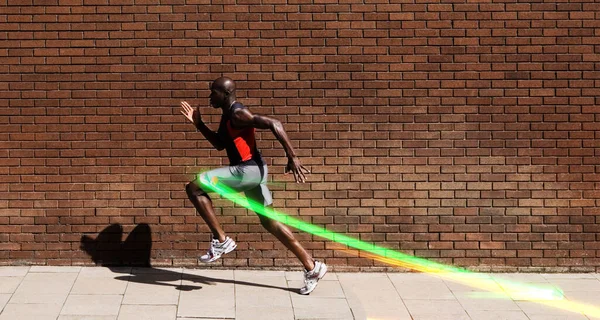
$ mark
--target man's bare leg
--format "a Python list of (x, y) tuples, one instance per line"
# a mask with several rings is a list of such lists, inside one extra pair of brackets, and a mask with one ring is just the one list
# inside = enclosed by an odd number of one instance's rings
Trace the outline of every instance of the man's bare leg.
[(277, 221), (261, 215), (259, 215), (260, 220), (262, 225), (282, 243), (291, 251), (292, 251), (301, 262), (306, 270), (311, 270), (315, 267), (314, 260), (310, 255), (303, 247), (300, 243), (294, 236), (290, 229), (285, 225)]
[(219, 223), (214, 212), (212, 202), (203, 190), (198, 187), (195, 182), (191, 182), (186, 185), (186, 191), (190, 200), (200, 215), (206, 223), (210, 229), (212, 233), (214, 238), (217, 238), (221, 242), (225, 241), (226, 237), (224, 232)]

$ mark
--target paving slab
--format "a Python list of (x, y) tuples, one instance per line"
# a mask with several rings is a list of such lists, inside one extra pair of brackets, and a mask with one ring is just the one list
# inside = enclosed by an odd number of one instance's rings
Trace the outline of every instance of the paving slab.
[(600, 274), (596, 273), (540, 273), (540, 275), (547, 279), (590, 279), (597, 278)]
[(564, 291), (594, 291), (600, 295), (600, 280), (591, 278), (584, 279), (578, 278), (580, 279), (553, 279), (549, 281), (552, 284)]
[(215, 270), (207, 269), (209, 270), (201, 269), (182, 269), (182, 278), (190, 280), (196, 279), (203, 280), (203, 278), (209, 281), (230, 280), (234, 280), (234, 270)]
[(500, 284), (491, 278), (474, 278), (470, 279), (466, 278), (462, 278), (458, 281), (450, 279), (444, 279), (444, 282), (453, 293), (459, 292), (478, 291), (484, 291), (501, 292), (502, 288)]
[(291, 295), (295, 319), (320, 319), (324, 318), (331, 319), (353, 319), (353, 315), (346, 299), (336, 298), (321, 298), (297, 295)]
[(0, 320), (56, 320), (59, 314), (63, 304), (47, 304), (25, 303), (8, 303), (5, 307), (0, 315)]
[(183, 270), (183, 268), (174, 268), (166, 267), (152, 268), (142, 267), (144, 268), (133, 267), (131, 271), (132, 274), (167, 274), (176, 273), (181, 274)]
[(0, 267), (0, 276), (5, 277), (23, 277), (30, 271), (28, 270), (32, 267), (26, 266), (4, 266)]
[(60, 315), (57, 320), (116, 320), (118, 316), (111, 315), (113, 316), (101, 316), (81, 315)]
[(410, 315), (413, 316), (409, 319), (416, 320), (470, 320), (472, 319), (468, 316), (469, 315), (465, 313), (463, 314), (426, 314)]
[(245, 307), (242, 309), (236, 309), (236, 320), (254, 320), (258, 319), (265, 320), (295, 320), (293, 308), (289, 307), (272, 307), (270, 306), (266, 308), (260, 307)]
[(545, 303), (541, 303), (532, 301), (516, 301), (516, 302), (524, 313), (530, 318), (535, 317), (535, 318), (552, 317), (557, 317), (558, 318), (565, 317), (569, 319), (587, 319), (587, 317), (581, 312), (577, 310), (566, 310), (559, 308), (555, 307), (552, 301), (546, 301)]
[(506, 281), (524, 283), (535, 282), (539, 283), (548, 281), (548, 279), (541, 274), (531, 273), (501, 273), (499, 274), (495, 274), (491, 275), (491, 278), (497, 281)]
[(390, 277), (390, 279), (399, 294), (404, 300), (409, 299), (418, 300), (425, 299), (429, 300), (448, 299), (453, 299), (454, 295), (443, 281), (400, 281), (394, 277)]
[[(259, 275), (255, 276), (251, 279), (245, 280), (246, 283), (252, 282), (252, 284), (240, 284), (236, 282), (235, 286), (236, 314), (243, 314), (247, 308), (254, 308), (262, 305), (267, 311), (273, 308), (287, 308), (291, 309), (290, 291), (287, 287), (287, 281), (282, 273), (280, 276), (267, 276), (263, 277)], [(236, 281), (239, 279), (236, 273)]]
[(395, 283), (410, 283), (417, 282), (421, 283), (428, 282), (443, 282), (444, 280), (442, 277), (435, 275), (423, 273), (387, 273), (387, 277)]
[(112, 268), (98, 267), (82, 267), (79, 273), (79, 278), (113, 278), (118, 276), (132, 274), (132, 267), (116, 267)]
[(24, 277), (14, 277), (0, 276), (0, 294), (11, 293), (11, 294), (15, 292), (19, 285), (22, 281)]
[(561, 295), (561, 289), (555, 284), (548, 282), (512, 282), (508, 283), (501, 283), (500, 286), (503, 290), (495, 293), (503, 292), (513, 300), (518, 301), (528, 301), (533, 299), (538, 300), (552, 300)]
[(403, 319), (410, 319), (409, 313), (396, 288), (386, 273), (378, 273), (372, 274), (368, 273), (362, 274), (339, 273), (338, 278), (350, 307), (351, 307), (355, 317), (359, 318), (366, 317), (388, 317), (393, 316)]
[(511, 299), (464, 299), (458, 298), (458, 300), (461, 305), (467, 312), (474, 311), (520, 311), (520, 307)]
[(159, 305), (175, 305), (178, 303), (179, 295), (179, 291), (175, 287), (179, 286), (181, 281), (177, 281), (176, 283), (170, 282), (166, 282), (162, 284), (150, 283), (129, 283), (124, 295), (123, 304), (136, 304)]
[(409, 312), (413, 317), (417, 316), (428, 315), (455, 315), (457, 316), (466, 315), (465, 311), (461, 304), (455, 299), (450, 300), (406, 300), (404, 301)]
[[(259, 270), (235, 270), (234, 272), (236, 279), (251, 279), (251, 278), (256, 276), (265, 277), (285, 277), (286, 272), (285, 271), (263, 270), (265, 271)], [(301, 274), (303, 273), (299, 272), (297, 273)]]
[(70, 294), (61, 311), (61, 314), (68, 315), (100, 316), (107, 316), (118, 315), (123, 297), (122, 295), (84, 295)]
[(173, 305), (163, 305), (159, 306), (143, 305), (123, 305), (120, 310), (117, 320), (176, 320), (177, 307)]
[(13, 303), (18, 304), (22, 303), (51, 304), (58, 304), (62, 305), (66, 299), (78, 274), (76, 273), (29, 273), (24, 278), (22, 282), (13, 295), (9, 303)]
[(472, 320), (527, 320), (529, 319), (524, 312), (520, 310), (506, 311), (474, 310), (466, 311)]
[(82, 267), (74, 266), (33, 266), (29, 269), (29, 273), (79, 273)]
[[(231, 319), (235, 318), (235, 293), (233, 279), (222, 279), (221, 281), (192, 278), (192, 280), (187, 279), (183, 279), (181, 284), (186, 290), (180, 291), (180, 294), (177, 313), (177, 317), (195, 317), (218, 318), (227, 318)], [(216, 276), (210, 278), (217, 278)]]
[(564, 315), (544, 314), (529, 314), (527, 315), (530, 320), (586, 320), (590, 318), (588, 318), (582, 315)]
[[(218, 318), (206, 317), (202, 317), (201, 320), (230, 320), (235, 318)], [(198, 318), (180, 317), (178, 317), (177, 320), (198, 320)]]
[(5, 306), (8, 302), (12, 295), (10, 294), (0, 294), (0, 312), (2, 311)]
[(81, 274), (75, 282), (71, 291), (71, 294), (78, 294), (113, 295), (117, 294), (122, 295), (124, 294), (128, 284), (128, 281), (126, 281), (109, 277), (81, 277)]

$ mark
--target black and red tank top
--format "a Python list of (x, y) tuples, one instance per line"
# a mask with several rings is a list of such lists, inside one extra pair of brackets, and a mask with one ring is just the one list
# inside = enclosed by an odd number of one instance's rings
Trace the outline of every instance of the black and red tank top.
[(255, 134), (255, 128), (249, 127), (239, 129), (233, 127), (231, 120), (233, 113), (240, 108), (247, 108), (242, 104), (236, 101), (228, 111), (223, 114), (217, 133), (220, 139), (224, 144), (231, 165), (236, 165), (251, 160), (263, 162), (262, 157), (256, 145)]

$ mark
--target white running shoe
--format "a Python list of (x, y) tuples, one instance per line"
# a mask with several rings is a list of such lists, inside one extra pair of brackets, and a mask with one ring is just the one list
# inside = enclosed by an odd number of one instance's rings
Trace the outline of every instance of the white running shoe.
[(220, 243), (218, 239), (212, 239), (210, 246), (208, 250), (207, 254), (201, 256), (199, 259), (201, 262), (208, 263), (212, 262), (220, 258), (224, 254), (228, 253), (234, 250), (237, 246), (234, 240), (227, 236), (224, 242)]
[(300, 289), (300, 294), (307, 295), (311, 293), (316, 287), (319, 280), (323, 278), (327, 271), (327, 267), (325, 264), (315, 260), (315, 266), (313, 270), (304, 272), (304, 278), (305, 286)]

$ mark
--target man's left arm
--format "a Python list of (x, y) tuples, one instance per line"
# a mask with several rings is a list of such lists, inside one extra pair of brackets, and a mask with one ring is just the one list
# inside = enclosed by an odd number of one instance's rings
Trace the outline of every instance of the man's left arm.
[(310, 171), (300, 164), (300, 162), (295, 153), (281, 122), (276, 119), (265, 116), (253, 114), (247, 109), (243, 108), (235, 111), (232, 117), (232, 122), (233, 126), (238, 128), (251, 127), (261, 129), (270, 129), (283, 147), (288, 158), (288, 163), (285, 172), (293, 172), (296, 182), (305, 182), (306, 178), (305, 173), (310, 173)]

